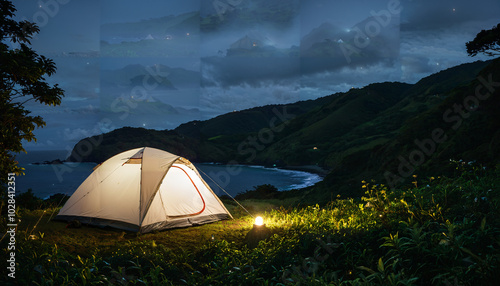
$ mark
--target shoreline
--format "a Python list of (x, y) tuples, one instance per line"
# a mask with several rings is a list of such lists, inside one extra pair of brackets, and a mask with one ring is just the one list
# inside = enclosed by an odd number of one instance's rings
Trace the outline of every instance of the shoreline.
[[(311, 165), (289, 166), (291, 165), (283, 166), (277, 166), (246, 164), (236, 164), (235, 166), (257, 167), (271, 169), (278, 169), (292, 171), (299, 171), (308, 173), (315, 174), (323, 178), (330, 173), (330, 171), (316, 165)], [(217, 162), (195, 162), (199, 164), (214, 165), (224, 165), (224, 166), (228, 165), (228, 164)]]
[(297, 171), (301, 171), (316, 174), (320, 176), (321, 178), (325, 178), (329, 173), (329, 171), (320, 167), (316, 165), (304, 165), (300, 166), (290, 166), (278, 167), (279, 169)]

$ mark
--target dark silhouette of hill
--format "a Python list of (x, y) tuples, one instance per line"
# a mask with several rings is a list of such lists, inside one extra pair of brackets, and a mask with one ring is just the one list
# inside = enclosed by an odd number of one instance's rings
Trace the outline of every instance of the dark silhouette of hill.
[[(500, 78), (500, 59), (486, 62), (475, 62), (454, 67), (429, 76), (414, 84), (390, 82), (372, 84), (365, 87), (331, 95), (314, 100), (297, 102), (292, 104), (263, 106), (226, 114), (204, 121), (194, 121), (183, 124), (174, 130), (158, 131), (139, 128), (122, 128), (103, 135), (84, 139), (77, 144), (69, 160), (101, 162), (119, 152), (141, 146), (157, 147), (182, 155), (193, 161), (250, 164), (285, 167), (312, 166), (330, 171), (322, 182), (304, 191), (304, 202), (324, 202), (339, 194), (357, 196), (362, 194), (361, 181), (372, 177), (382, 184), (396, 185), (408, 180), (415, 174), (422, 176), (434, 176), (453, 171), (449, 167), (449, 159), (470, 161), (475, 160), (489, 167), (495, 166), (500, 159), (500, 118), (498, 111), (500, 106), (498, 82)], [(98, 142), (86, 156), (77, 153), (92, 142)]]

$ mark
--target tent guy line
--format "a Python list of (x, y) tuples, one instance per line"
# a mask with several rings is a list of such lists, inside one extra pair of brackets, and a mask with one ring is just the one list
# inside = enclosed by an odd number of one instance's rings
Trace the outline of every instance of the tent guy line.
[(207, 174), (203, 171), (200, 168), (199, 171), (209, 178), (212, 182), (218, 186), (221, 190), (233, 200), (246, 212), (253, 218), (256, 218), (242, 205), (232, 196), (223, 188), (214, 180)]

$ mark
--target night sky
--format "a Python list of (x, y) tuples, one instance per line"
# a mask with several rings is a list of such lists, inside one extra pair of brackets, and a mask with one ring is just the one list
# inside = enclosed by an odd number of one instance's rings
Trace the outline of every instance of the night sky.
[[(18, 0), (13, 2), (17, 10), (17, 19), (26, 19), (37, 23), (41, 31), (31, 42), (36, 51), (53, 59), (59, 71), (47, 81), (58, 84), (67, 92), (60, 107), (46, 107), (31, 103), (26, 107), (45, 118), (47, 126), (36, 131), (38, 142), (24, 144), (28, 150), (71, 149), (76, 142), (84, 137), (127, 126), (161, 129), (172, 129), (187, 121), (208, 119), (220, 114), (268, 104), (286, 103), (317, 98), (378, 82), (395, 81), (413, 83), (428, 75), (463, 63), (488, 59), (484, 56), (468, 57), (465, 50), (465, 43), (472, 40), (481, 29), (489, 29), (500, 22), (500, 2), (496, 0), (433, 0), (352, 0), (268, 1), (280, 3), (271, 16), (265, 16), (274, 6), (260, 7), (262, 1), (240, 0), (175, 1), (171, 0), (131, 1), (111, 0), (50, 0), (38, 1)], [(140, 70), (153, 71), (172, 82), (159, 84), (156, 77), (145, 82)], [(177, 25), (173, 28), (155, 26), (157, 19), (168, 19)], [(209, 17), (224, 21), (210, 30), (204, 25)], [(244, 13), (245, 22), (233, 20)], [(134, 24), (143, 23), (142, 28), (129, 28)], [(253, 15), (262, 19), (251, 21)]]

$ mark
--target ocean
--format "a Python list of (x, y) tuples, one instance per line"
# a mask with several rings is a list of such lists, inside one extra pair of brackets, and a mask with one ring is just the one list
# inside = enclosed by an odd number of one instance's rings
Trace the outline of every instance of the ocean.
[[(65, 163), (61, 165), (37, 165), (32, 163), (59, 159), (64, 160), (68, 155), (68, 151), (62, 150), (54, 151), (31, 151), (26, 154), (20, 154), (15, 158), (25, 170), (25, 175), (16, 177), (16, 191), (21, 193), (31, 189), (36, 196), (45, 199), (56, 193), (71, 195), (78, 187), (92, 172), (96, 164), (92, 163)], [(232, 196), (249, 190), (253, 190), (256, 185), (270, 184), (282, 191), (301, 188), (313, 185), (322, 179), (319, 175), (306, 172), (273, 168), (265, 168), (261, 166), (231, 166), (215, 164), (195, 164), (204, 179), (219, 196), (226, 194), (219, 186)]]

